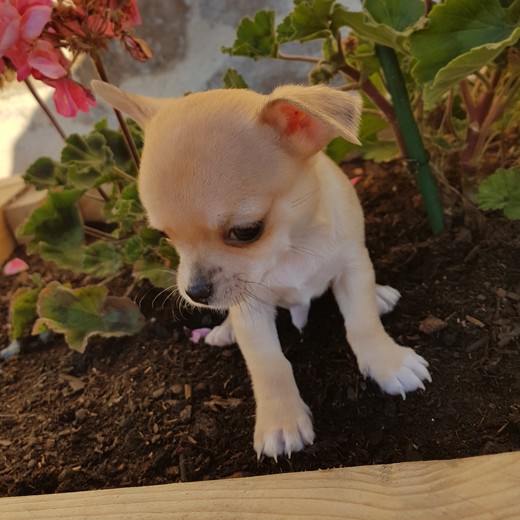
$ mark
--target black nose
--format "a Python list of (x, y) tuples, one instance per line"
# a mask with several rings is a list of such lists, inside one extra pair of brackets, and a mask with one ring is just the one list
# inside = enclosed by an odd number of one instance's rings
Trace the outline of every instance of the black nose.
[(186, 293), (190, 299), (197, 303), (201, 304), (206, 305), (208, 304), (213, 293), (213, 285), (208, 282), (197, 281), (186, 289)]

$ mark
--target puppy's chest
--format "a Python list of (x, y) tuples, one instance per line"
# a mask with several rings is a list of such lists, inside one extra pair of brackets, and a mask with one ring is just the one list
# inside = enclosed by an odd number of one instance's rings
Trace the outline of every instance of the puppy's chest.
[(264, 280), (265, 285), (270, 289), (271, 295), (276, 297), (276, 306), (289, 308), (296, 305), (309, 303), (311, 299), (321, 295), (327, 290), (336, 274), (337, 258), (330, 258), (326, 260), (314, 258), (301, 258), (297, 255), (292, 255), (282, 260)]

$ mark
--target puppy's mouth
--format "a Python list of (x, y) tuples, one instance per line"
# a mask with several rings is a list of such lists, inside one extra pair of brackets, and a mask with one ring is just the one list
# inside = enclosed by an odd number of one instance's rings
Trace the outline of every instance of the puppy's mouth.
[(254, 284), (243, 279), (242, 276), (236, 275), (225, 281), (221, 280), (215, 282), (213, 278), (197, 277), (180, 291), (187, 301), (197, 307), (210, 308), (216, 310), (226, 310), (235, 305), (239, 305), (250, 300), (263, 303), (263, 299), (257, 294), (253, 287), (260, 284)]

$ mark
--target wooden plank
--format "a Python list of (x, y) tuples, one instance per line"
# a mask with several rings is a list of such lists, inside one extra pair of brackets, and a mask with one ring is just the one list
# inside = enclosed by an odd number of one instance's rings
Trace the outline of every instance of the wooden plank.
[(305, 518), (311, 520), (333, 519), (356, 520), (520, 520), (520, 452), (503, 454), (447, 461), (420, 462), (296, 473), (259, 477), (156, 486), (0, 499), (0, 519), (5, 520), (69, 519), (140, 520), (204, 520), (217, 519), (244, 520)]
[(15, 176), (0, 180), (0, 266), (9, 258), (16, 245), (16, 241), (5, 215), (5, 208), (11, 200), (25, 189), (25, 185), (21, 176)]

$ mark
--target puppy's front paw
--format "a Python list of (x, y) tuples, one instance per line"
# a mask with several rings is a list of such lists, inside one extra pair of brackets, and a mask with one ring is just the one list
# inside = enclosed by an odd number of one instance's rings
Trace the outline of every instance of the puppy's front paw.
[(376, 299), (378, 312), (380, 316), (388, 313), (392, 311), (396, 305), (401, 296), (400, 292), (392, 287), (387, 285), (377, 285), (376, 292)]
[(364, 376), (369, 377), (378, 383), (382, 390), (391, 395), (401, 395), (404, 400), (406, 397), (406, 392), (410, 392), (419, 389), (425, 389), (423, 381), (432, 381), (428, 368), (428, 362), (421, 356), (408, 347), (401, 347), (388, 338), (384, 345), (380, 345), (375, 349), (367, 349), (368, 351), (372, 350), (372, 356), (358, 360), (360, 370)]
[(302, 450), (305, 446), (313, 443), (315, 437), (310, 410), (300, 398), (298, 403), (293, 406), (291, 402), (280, 403), (258, 410), (255, 428), (254, 443), (254, 448), (259, 459), (263, 453), (277, 460), (278, 455), (286, 454), (290, 457), (292, 453)]
[(205, 339), (205, 343), (213, 346), (217, 346), (221, 347), (229, 345), (236, 343), (235, 335), (232, 327), (228, 320), (220, 325), (215, 327), (206, 335)]

